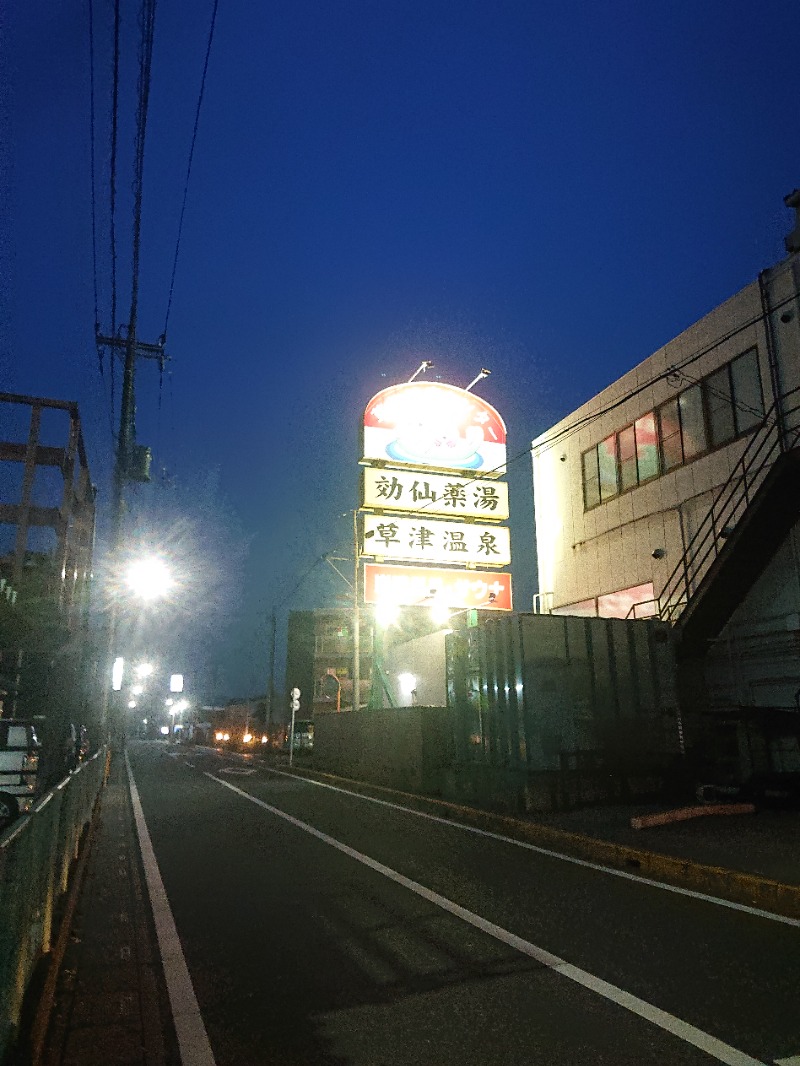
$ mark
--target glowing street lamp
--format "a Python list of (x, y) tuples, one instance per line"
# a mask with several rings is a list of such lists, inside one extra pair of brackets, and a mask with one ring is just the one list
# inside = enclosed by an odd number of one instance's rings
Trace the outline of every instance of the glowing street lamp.
[(175, 583), (165, 562), (160, 558), (153, 556), (134, 561), (128, 567), (125, 574), (125, 581), (130, 590), (139, 598), (146, 601), (150, 601), (165, 597)]
[(154, 666), (150, 663), (140, 663), (135, 669), (136, 675), (140, 678), (145, 678), (151, 676), (154, 671)]

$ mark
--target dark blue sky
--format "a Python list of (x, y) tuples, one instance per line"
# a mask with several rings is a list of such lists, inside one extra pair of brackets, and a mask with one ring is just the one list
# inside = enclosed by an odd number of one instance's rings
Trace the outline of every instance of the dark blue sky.
[[(330, 604), (345, 587), (321, 563), (289, 601), (285, 599), (321, 554), (349, 542), (347, 511), (356, 504), (358, 422), (370, 395), (411, 375), (424, 357), (433, 359), (441, 379), (465, 386), (484, 365), (493, 375), (477, 389), (508, 422), (511, 456), (524, 452), (531, 439), (781, 258), (790, 216), (781, 198), (799, 184), (800, 8), (795, 0), (686, 0), (667, 4), (412, 0), (250, 2), (220, 0), (166, 345), (173, 359), (159, 399), (158, 368), (142, 363), (138, 375), (138, 436), (155, 449), (155, 485), (135, 492), (138, 514), (188, 510), (203, 531), (192, 587), (206, 635), (196, 637), (187, 623), (187, 662), (218, 664), (218, 697), (264, 690), (268, 611)], [(6, 220), (0, 253), (3, 293), (0, 388), (79, 401), (103, 513), (110, 498), (111, 441), (108, 364), (102, 380), (95, 351), (90, 169), (88, 3), (18, 4), (9, 14), (3, 43), (2, 132)], [(159, 0), (145, 165), (140, 337), (154, 341), (163, 329), (186, 165), (212, 4)], [(98, 276), (101, 328), (110, 331), (109, 186), (110, 4), (95, 3)], [(124, 4), (118, 227), (120, 323), (126, 320), (130, 299), (132, 138), (136, 5)], [(530, 467), (525, 455), (509, 470), (516, 606), (526, 610), (535, 587)]]

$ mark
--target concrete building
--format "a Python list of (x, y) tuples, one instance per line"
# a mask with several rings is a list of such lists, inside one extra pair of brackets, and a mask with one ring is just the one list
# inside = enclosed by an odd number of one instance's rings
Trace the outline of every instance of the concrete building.
[(675, 626), (684, 706), (693, 713), (695, 744), (709, 752), (736, 777), (754, 772), (800, 769), (800, 433), (800, 194), (792, 193), (785, 202), (798, 211), (798, 222), (786, 241), (788, 258), (762, 272), (757, 279), (532, 442), (533, 475), (539, 579), (538, 610), (545, 613), (625, 618), (657, 616)]
[[(286, 687), (285, 706), (289, 707), (289, 694), (294, 687), (300, 690), (300, 707), (296, 717), (307, 719), (320, 712), (353, 709), (353, 610), (346, 608), (306, 610), (289, 612), (287, 631)], [(371, 614), (362, 609), (360, 632), (360, 707), (367, 704), (370, 692), (373, 639)]]

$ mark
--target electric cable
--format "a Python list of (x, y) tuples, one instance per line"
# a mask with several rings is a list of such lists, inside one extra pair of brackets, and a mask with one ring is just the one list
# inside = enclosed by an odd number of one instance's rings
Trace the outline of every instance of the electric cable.
[[(94, 53), (93, 0), (89, 0), (88, 10), (90, 92), (90, 151), (91, 173), (91, 209), (93, 285), (95, 325), (95, 335), (100, 334), (99, 314), (97, 257), (96, 196), (95, 170), (96, 164), (95, 137), (95, 100)], [(103, 351), (102, 346), (98, 346), (98, 355), (101, 378), (104, 378)]]
[(199, 124), (199, 120), (204, 93), (218, 7), (218, 0), (214, 0), (212, 11), (211, 20), (201, 80), (190, 147), (176, 242), (164, 327), (162, 338), (162, 342), (166, 342), (168, 324), (172, 303), (183, 225), (188, 196), (188, 190)]
[(146, 131), (150, 90), (155, 17), (155, 0), (143, 0), (141, 8), (141, 31), (139, 64), (138, 97), (135, 142), (134, 171), (134, 199), (131, 298), (128, 333), (135, 341), (138, 312), (139, 274), (141, 240), (141, 227)]
[[(96, 347), (103, 394), (106, 399), (104, 356), (104, 346), (96, 340), (100, 336), (98, 276), (97, 235), (96, 145), (96, 111), (94, 55), (95, 51), (93, 0), (89, 0), (88, 11), (90, 95), (90, 149), (91, 195), (92, 251), (92, 262)], [(113, 396), (109, 408), (109, 426), (113, 440), (114, 435), (113, 416)], [(113, 353), (111, 357), (113, 365)]]
[[(628, 392), (599, 411), (588, 414), (564, 427), (557, 432), (538, 441), (536, 445), (537, 450), (546, 446), (552, 446), (579, 429), (614, 410), (660, 381), (672, 375), (679, 374), (685, 368), (745, 330), (764, 320), (766, 316), (762, 311), (708, 345), (698, 350), (678, 364), (671, 365), (664, 371)], [(796, 298), (792, 296), (781, 301), (770, 309), (773, 313)]]
[[(110, 242), (111, 264), (111, 311), (110, 330), (112, 338), (117, 336), (117, 296), (116, 273), (117, 260), (116, 245), (116, 171), (117, 161), (119, 97), (120, 23), (120, 1), (115, 0), (114, 9), (114, 34), (112, 90), (111, 141), (110, 174)], [(111, 410), (112, 426), (115, 421), (115, 353), (112, 347), (110, 355), (111, 401)]]

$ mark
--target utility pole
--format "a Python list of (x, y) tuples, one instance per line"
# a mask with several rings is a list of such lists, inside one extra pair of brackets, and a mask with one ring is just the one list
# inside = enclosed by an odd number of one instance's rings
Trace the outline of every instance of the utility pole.
[(275, 667), (276, 645), (276, 609), (273, 607), (271, 614), (270, 664), (268, 695), (268, 710), (267, 727), (271, 726), (273, 719), (273, 713), (275, 690), (275, 681), (274, 677)]
[(356, 508), (353, 512), (353, 538), (354, 560), (353, 595), (353, 689), (352, 710), (357, 711), (360, 706), (360, 621), (359, 600), (360, 558), (358, 534), (358, 512)]
[(164, 349), (164, 337), (156, 344), (136, 342), (135, 321), (132, 317), (126, 338), (97, 335), (96, 339), (97, 345), (112, 348), (112, 358), (115, 349), (124, 349), (124, 362), (120, 417), (113, 477), (112, 518), (112, 539), (111, 548), (112, 556), (116, 555), (120, 546), (124, 511), (124, 486), (127, 481), (145, 481), (150, 479), (143, 467), (135, 470), (133, 461), (136, 446), (135, 417), (135, 367), (137, 357), (156, 360), (162, 365), (169, 359)]
[[(148, 462), (142, 460), (135, 469), (133, 461), (136, 447), (135, 418), (135, 366), (137, 357), (157, 359), (162, 367), (167, 356), (164, 350), (164, 337), (155, 345), (136, 342), (136, 303), (134, 298), (127, 338), (96, 335), (96, 344), (111, 348), (111, 358), (115, 358), (115, 349), (125, 349), (120, 417), (112, 485), (112, 513), (110, 555), (112, 567), (118, 566), (121, 545), (124, 514), (124, 486), (129, 481), (149, 481)], [(115, 647), (118, 621), (118, 605), (116, 595), (112, 595), (108, 632), (107, 654), (103, 672), (103, 715), (105, 728), (114, 736), (115, 729), (121, 729), (121, 723), (111, 713), (111, 665), (115, 656)]]

